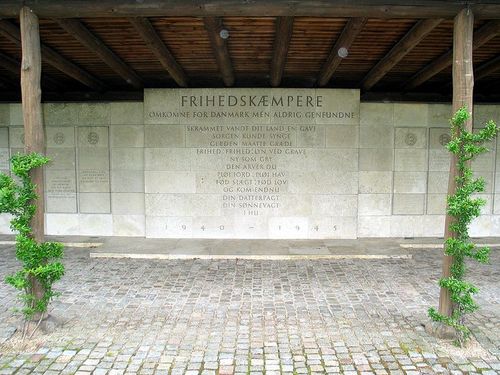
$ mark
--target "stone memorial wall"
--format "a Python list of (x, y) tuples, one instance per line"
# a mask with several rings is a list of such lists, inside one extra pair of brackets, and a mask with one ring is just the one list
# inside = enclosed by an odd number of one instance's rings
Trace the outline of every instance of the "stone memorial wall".
[[(188, 238), (328, 238), (442, 236), (449, 163), (449, 155), (443, 146), (449, 139), (448, 121), (452, 106), (440, 104), (360, 103), (358, 90), (269, 89), (145, 89), (144, 103), (48, 103), (43, 105), (46, 130), (47, 153), (52, 161), (45, 169), (46, 213), (46, 230), (48, 234), (73, 235), (101, 235)], [(500, 236), (500, 171), (496, 142), (488, 146), (493, 150), (474, 162), (475, 171), (486, 179), (487, 191), (482, 195), (488, 202), (481, 217), (474, 222), (472, 232), (475, 236)], [(0, 104), (0, 171), (9, 173), (8, 157), (23, 149), (24, 137), (20, 104)], [(474, 125), (477, 129), (489, 118), (500, 120), (500, 105), (477, 105), (474, 114)], [(0, 233), (9, 233), (8, 215), (0, 215)]]

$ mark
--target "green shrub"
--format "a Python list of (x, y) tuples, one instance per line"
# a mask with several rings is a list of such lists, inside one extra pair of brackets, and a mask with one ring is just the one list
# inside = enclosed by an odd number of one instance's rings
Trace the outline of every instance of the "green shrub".
[[(7, 213), (12, 214), (11, 229), (16, 232), (16, 257), (22, 264), (22, 268), (12, 275), (6, 277), (6, 282), (20, 291), (19, 296), (23, 304), (22, 312), (26, 321), (30, 321), (37, 316), (41, 318), (46, 314), (49, 303), (56, 294), (51, 287), (64, 275), (64, 267), (60, 261), (63, 255), (63, 245), (55, 242), (48, 242), (38, 243), (34, 238), (30, 223), (36, 211), (36, 201), (38, 197), (35, 191), (36, 186), (32, 181), (29, 173), (32, 169), (41, 167), (49, 162), (48, 158), (36, 153), (26, 154), (17, 154), (11, 158), (12, 172), (19, 178), (15, 180), (6, 174), (0, 174), (0, 213)], [(35, 291), (36, 287), (41, 288), (41, 294)]]
[(471, 222), (480, 215), (481, 207), (485, 205), (485, 200), (480, 198), (473, 198), (473, 194), (483, 192), (485, 187), (485, 182), (483, 178), (474, 178), (470, 163), (477, 155), (489, 151), (483, 144), (495, 138), (499, 130), (494, 122), (490, 121), (476, 134), (469, 132), (465, 129), (465, 124), (471, 116), (466, 108), (460, 108), (451, 120), (451, 127), (452, 139), (445, 147), (457, 157), (456, 193), (447, 197), (447, 212), (453, 219), (449, 228), (453, 236), (445, 240), (445, 254), (453, 257), (450, 273), (450, 277), (439, 279), (439, 286), (449, 290), (453, 308), (451, 317), (440, 314), (435, 308), (429, 308), (429, 315), (432, 320), (444, 323), (455, 329), (458, 341), (461, 346), (470, 335), (470, 330), (465, 324), (464, 318), (466, 314), (476, 311), (478, 307), (472, 296), (478, 292), (478, 288), (465, 280), (466, 270), (465, 258), (471, 258), (481, 263), (488, 263), (490, 249), (486, 247), (477, 248), (469, 237), (468, 228)]

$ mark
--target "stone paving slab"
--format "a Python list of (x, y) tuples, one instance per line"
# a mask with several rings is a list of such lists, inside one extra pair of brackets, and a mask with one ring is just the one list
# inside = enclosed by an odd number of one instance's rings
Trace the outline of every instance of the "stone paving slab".
[[(428, 335), (423, 328), (427, 307), (437, 305), (438, 289), (436, 284), (441, 266), (440, 252), (412, 250), (412, 259), (268, 260), (145, 260), (89, 258), (89, 249), (68, 249), (65, 261), (67, 275), (55, 287), (63, 295), (53, 303), (52, 314), (65, 323), (54, 332), (42, 337), (38, 347), (15, 352), (7, 343), (0, 347), (0, 374), (326, 374), (412, 374), (433, 373), (456, 374), (500, 374), (500, 252), (493, 251), (491, 265), (472, 265), (470, 275), (480, 289), (478, 300), (483, 309), (467, 319), (479, 344), (467, 351), (459, 350)], [(0, 330), (2, 334), (20, 322), (10, 309), (16, 302), (15, 290), (0, 283)], [(17, 268), (13, 247), (1, 247), (0, 279)]]

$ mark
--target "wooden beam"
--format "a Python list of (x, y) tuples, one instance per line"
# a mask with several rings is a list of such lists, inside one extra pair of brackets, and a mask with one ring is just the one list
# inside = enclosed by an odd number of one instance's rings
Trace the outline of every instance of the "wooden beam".
[(292, 36), (294, 17), (278, 17), (276, 21), (276, 27), (273, 51), (273, 56), (271, 64), (270, 81), (271, 86), (276, 87), (280, 85), (286, 61), (289, 45)]
[(364, 91), (368, 91), (375, 85), (415, 47), (436, 27), (441, 23), (443, 19), (429, 19), (418, 21), (398, 43), (394, 45), (387, 55), (376, 64), (363, 79), (360, 85)]
[[(463, 9), (456, 17), (454, 23), (453, 52), (453, 90), (452, 113), (456, 113), (461, 107), (466, 107), (468, 111), (472, 112), (473, 106), (473, 88), (474, 84), (473, 67), (473, 50), (476, 39), (473, 35), (474, 21), (473, 13), (468, 9)], [(451, 316), (454, 308), (449, 289), (445, 288), (441, 288), (440, 292), (439, 307), (439, 313), (445, 316)], [(456, 155), (452, 153), (451, 157), (449, 178), (448, 185), (448, 196), (456, 194), (457, 184), (458, 170), (457, 166), (458, 160)], [(443, 279), (451, 276), (451, 267), (453, 263), (453, 257), (448, 255), (443, 255), (442, 275)], [(445, 221), (445, 239), (452, 237), (456, 237), (456, 234), (451, 228), (454, 221), (453, 217), (447, 214)], [(465, 130), (472, 133), (472, 115), (465, 125)]]
[(102, 40), (93, 33), (78, 20), (74, 19), (60, 19), (55, 20), (65, 31), (76, 39), (90, 51), (94, 52), (105, 63), (114, 71), (119, 75), (129, 84), (138, 89), (143, 87), (142, 81), (135, 71), (131, 68), (107, 46), (103, 42)]
[(339, 49), (344, 48), (348, 50), (362, 29), (366, 22), (366, 18), (351, 18), (346, 24), (341, 34), (332, 48), (328, 57), (322, 67), (317, 80), (318, 86), (325, 86), (330, 80), (333, 74), (340, 64), (343, 58), (339, 54)]
[[(105, 85), (86, 71), (76, 65), (59, 54), (49, 47), (41, 43), (41, 52), (43, 60), (69, 76), (89, 87), (95, 90), (100, 91), (104, 90)], [(0, 19), (0, 34), (7, 38), (16, 45), (21, 46), (21, 37), (19, 29), (9, 21)]]
[(180, 0), (150, 0), (146, 1), (130, 0), (13, 0), (1, 0), (0, 5), (0, 17), (16, 17), (23, 4), (31, 7), (40, 17), (51, 18), (136, 17), (187, 16), (205, 17), (215, 16), (296, 16), (338, 17), (395, 18), (445, 18), (452, 19), (467, 3), (475, 13), (477, 18), (494, 19), (500, 19), (500, 4), (494, 0), (458, 0), (454, 1), (438, 0), (418, 0), (414, 1), (400, 0), (358, 0), (354, 1), (338, 0), (254, 0), (250, 1), (240, 0), (212, 0), (208, 1)]
[[(411, 90), (419, 86), (443, 70), (452, 65), (453, 61), (453, 49), (451, 49), (445, 53), (411, 77), (409, 81), (404, 86), (404, 90), (407, 91)], [(500, 21), (490, 21), (474, 34), (473, 49), (477, 49), (495, 37), (500, 33)]]
[(220, 36), (220, 32), (224, 29), (222, 19), (218, 17), (206, 17), (204, 20), (205, 27), (208, 33), (212, 49), (216, 59), (225, 86), (229, 87), (234, 85), (235, 78), (226, 40)]
[(486, 77), (495, 72), (500, 71), (500, 55), (497, 55), (496, 57), (484, 63), (475, 69), (474, 72), (475, 80), (477, 81)]
[(147, 18), (139, 17), (129, 18), (129, 22), (132, 24), (143, 40), (158, 59), (162, 65), (179, 86), (184, 87), (188, 87), (188, 79), (182, 67), (176, 60), (155, 30), (151, 23)]

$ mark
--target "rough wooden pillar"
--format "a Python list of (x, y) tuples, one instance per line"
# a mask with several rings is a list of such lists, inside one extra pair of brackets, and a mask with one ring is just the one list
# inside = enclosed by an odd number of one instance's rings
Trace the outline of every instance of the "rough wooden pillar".
[[(464, 105), (471, 113), (473, 108), (473, 87), (474, 83), (473, 72), (473, 31), (474, 17), (471, 9), (464, 9), (455, 17), (454, 24), (453, 55), (453, 114)], [(441, 287), (439, 305), (439, 313), (446, 316), (451, 316), (453, 309), (453, 304), (450, 298), (450, 294), (449, 290)], [(457, 167), (457, 157), (452, 155), (451, 160), (448, 187), (448, 195), (454, 194), (456, 190), (456, 182), (455, 178), (458, 172)], [(450, 268), (453, 262), (453, 257), (445, 255), (443, 261), (442, 276), (446, 278), (450, 276)], [(445, 239), (456, 235), (450, 229), (450, 225), (453, 221), (453, 218), (447, 214), (445, 224)], [(466, 131), (472, 131), (472, 116), (465, 125)]]

